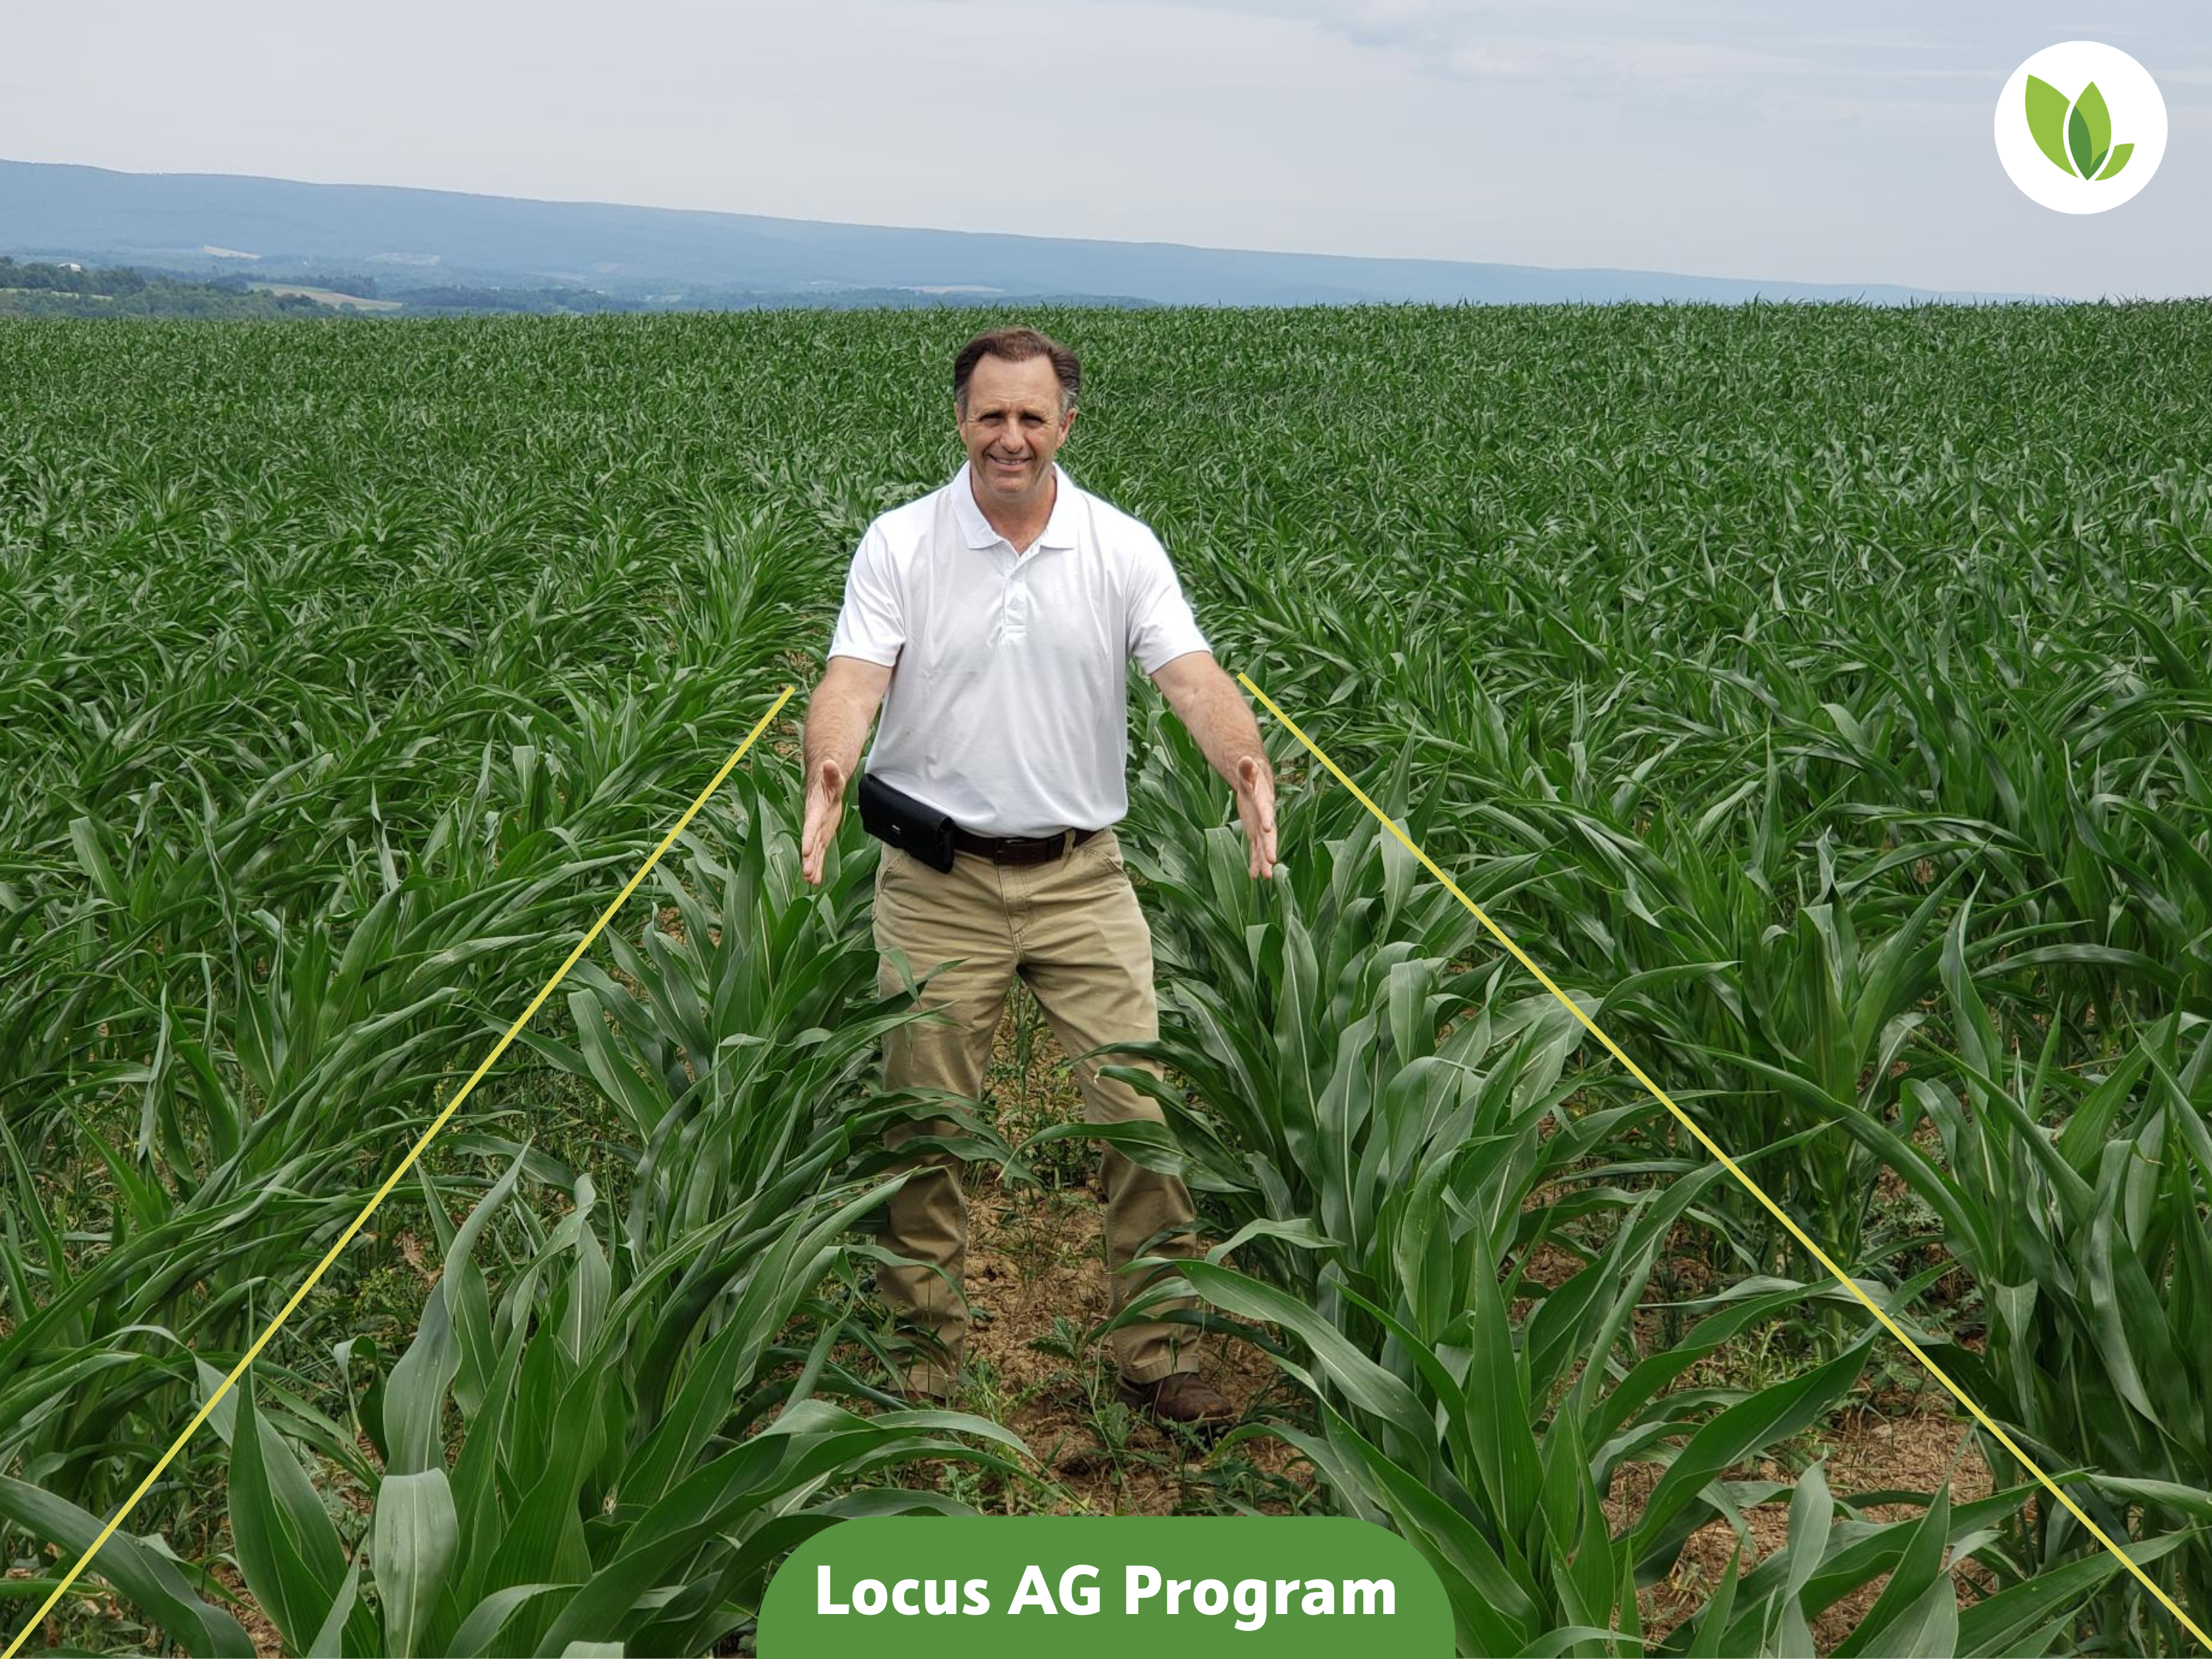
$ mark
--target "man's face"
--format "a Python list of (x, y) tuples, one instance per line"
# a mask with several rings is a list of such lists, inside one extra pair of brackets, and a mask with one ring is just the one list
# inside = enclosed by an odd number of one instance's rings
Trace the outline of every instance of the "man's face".
[(967, 388), (964, 414), (958, 415), (958, 428), (969, 460), (979, 500), (1018, 508), (1048, 487), (1054, 456), (1071, 429), (1075, 410), (1060, 413), (1060, 385), (1049, 357), (1040, 356), (1016, 362), (986, 355), (974, 367)]

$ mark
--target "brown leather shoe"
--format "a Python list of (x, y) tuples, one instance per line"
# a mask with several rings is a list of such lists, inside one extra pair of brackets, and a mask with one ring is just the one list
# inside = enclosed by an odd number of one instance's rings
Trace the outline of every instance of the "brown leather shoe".
[(1206, 1435), (1219, 1433), (1237, 1421), (1240, 1414), (1231, 1401), (1194, 1373), (1173, 1373), (1152, 1383), (1141, 1384), (1122, 1380), (1117, 1393), (1125, 1404), (1161, 1424), (1182, 1426)]

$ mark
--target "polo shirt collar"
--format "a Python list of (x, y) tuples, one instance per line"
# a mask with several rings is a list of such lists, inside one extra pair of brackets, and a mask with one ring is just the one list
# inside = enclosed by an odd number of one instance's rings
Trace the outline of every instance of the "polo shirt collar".
[[(972, 485), (972, 466), (965, 461), (951, 486), (954, 512), (967, 545), (976, 550), (992, 548), (1002, 539), (998, 531), (992, 527), (975, 501)], [(1046, 526), (1030, 550), (1043, 547), (1073, 548), (1077, 544), (1076, 485), (1056, 461), (1054, 465), (1055, 491), (1054, 507)]]

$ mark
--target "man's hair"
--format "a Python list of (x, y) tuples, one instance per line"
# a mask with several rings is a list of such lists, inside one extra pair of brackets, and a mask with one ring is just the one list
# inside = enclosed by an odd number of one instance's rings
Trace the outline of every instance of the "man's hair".
[(986, 356), (1012, 362), (1026, 362), (1040, 356), (1049, 357), (1060, 386), (1060, 410), (1064, 414), (1075, 405), (1080, 386), (1080, 367), (1076, 355), (1066, 347), (1030, 327), (1008, 327), (985, 331), (969, 341), (956, 356), (953, 367), (953, 380), (956, 404), (964, 414), (968, 386), (976, 364)]

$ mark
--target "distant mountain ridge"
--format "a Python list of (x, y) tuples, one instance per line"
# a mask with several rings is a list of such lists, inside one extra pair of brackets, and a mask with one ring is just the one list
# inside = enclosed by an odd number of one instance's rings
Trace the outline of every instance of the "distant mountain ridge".
[(306, 270), (373, 274), (381, 292), (457, 283), (562, 285), (678, 305), (713, 301), (696, 290), (825, 295), (868, 289), (962, 298), (1088, 298), (1161, 304), (1255, 305), (1376, 302), (1848, 300), (1881, 304), (2021, 297), (1924, 290), (1886, 284), (1815, 284), (1613, 270), (1571, 270), (1441, 260), (1376, 258), (852, 225), (708, 211), (537, 200), (391, 186), (313, 184), (240, 175), (120, 173), (96, 167), (0, 161), (0, 252), (21, 258), (127, 263), (184, 271), (251, 269), (258, 277)]

